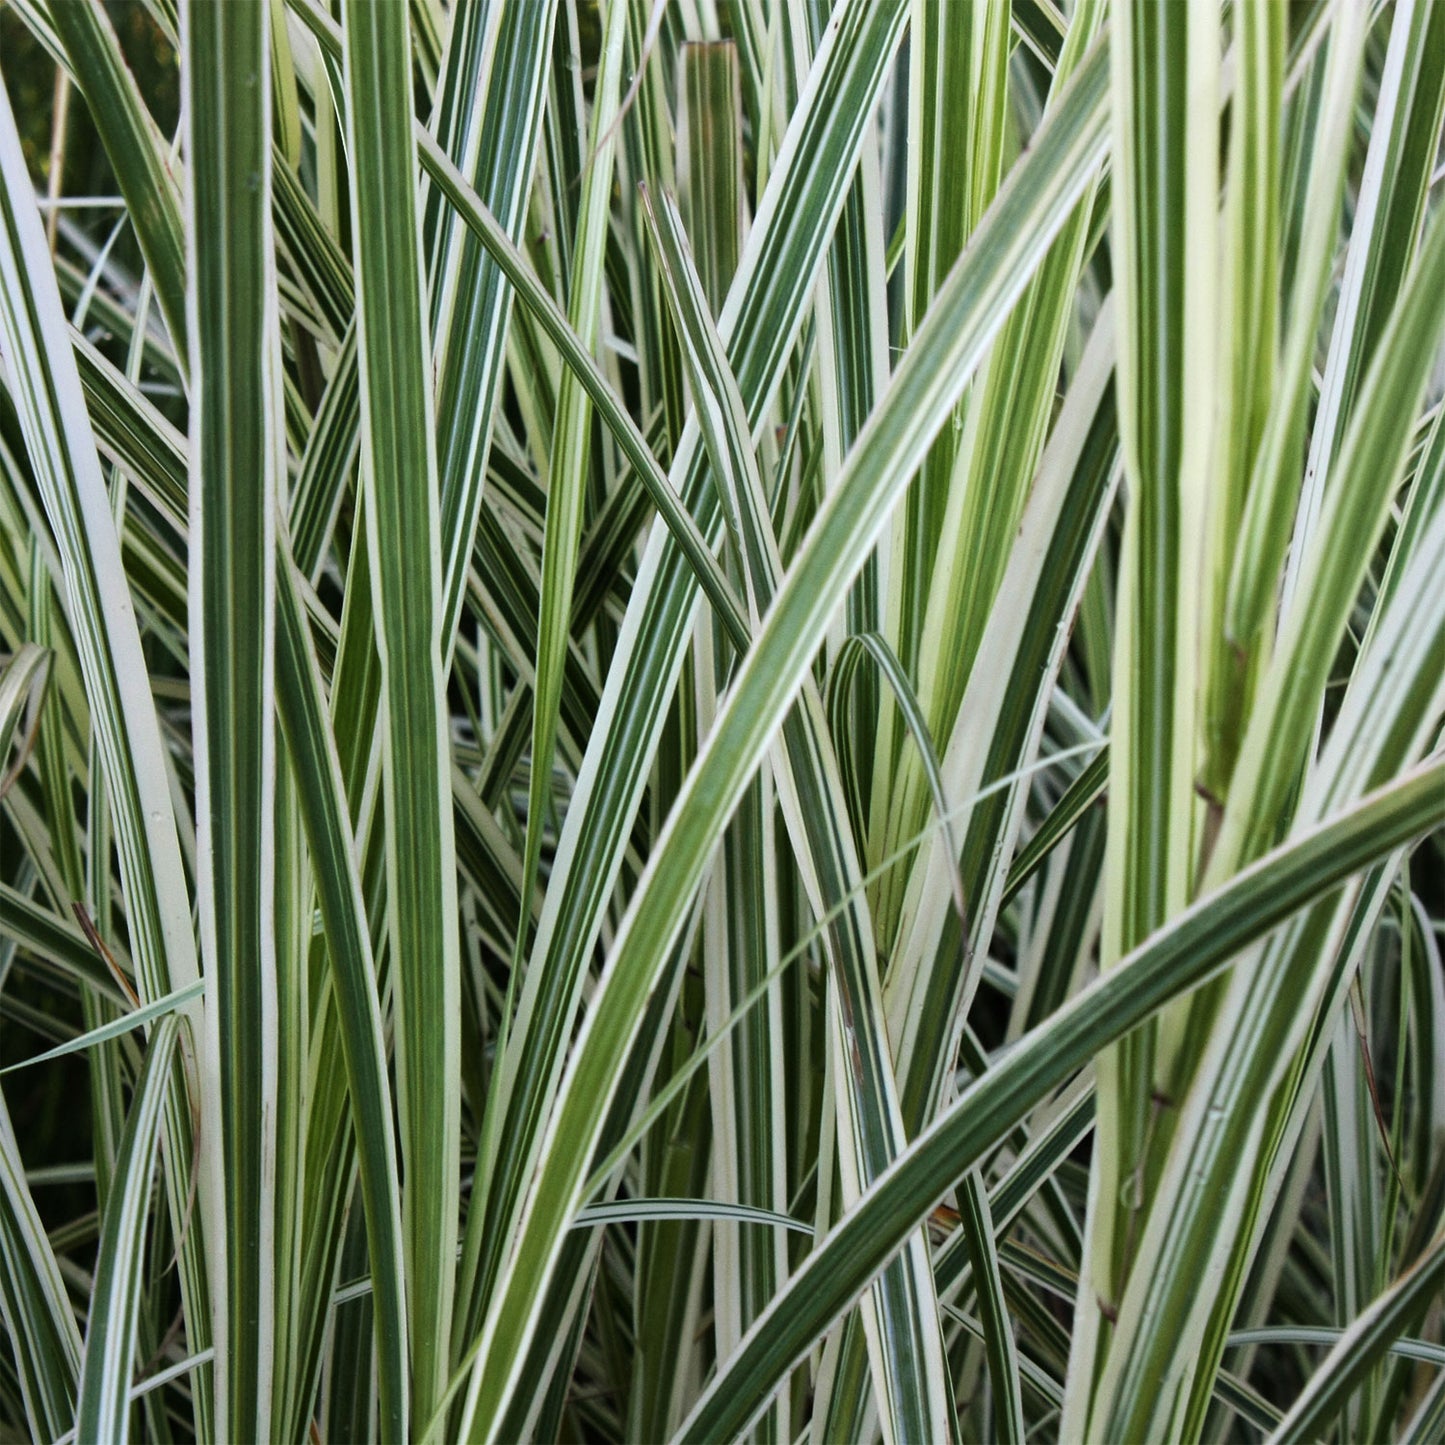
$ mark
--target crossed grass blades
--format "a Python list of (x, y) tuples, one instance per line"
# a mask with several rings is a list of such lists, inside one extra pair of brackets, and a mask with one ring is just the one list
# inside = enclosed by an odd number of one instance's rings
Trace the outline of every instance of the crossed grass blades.
[(976, 0), (452, 0), (13, 0), (0, 11), (0, 1312), (0, 1435), (39, 1440), (1438, 1440), (1445, 1431), (1445, 857), (1445, 429), (1443, 425), (1445, 4)]

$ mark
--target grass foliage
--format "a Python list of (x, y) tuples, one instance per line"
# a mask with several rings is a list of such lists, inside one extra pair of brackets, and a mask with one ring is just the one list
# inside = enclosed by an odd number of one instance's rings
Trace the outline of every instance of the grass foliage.
[(9, 0), (0, 37), (0, 1439), (313, 1441), (1434, 1440), (1445, 1438), (1445, 547), (1444, 2), (1091, 0), (717, 0)]

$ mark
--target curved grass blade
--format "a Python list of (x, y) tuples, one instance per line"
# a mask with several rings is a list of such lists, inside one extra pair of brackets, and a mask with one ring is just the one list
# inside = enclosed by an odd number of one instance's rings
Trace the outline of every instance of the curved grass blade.
[(1108, 751), (1104, 748), (1084, 767), (1049, 813), (1045, 821), (1016, 856), (1010, 867), (1000, 902), (1000, 910), (1008, 905), (1062, 839), (1094, 803), (1103, 795), (1108, 783)]
[[(952, 824), (939, 760), (927, 722), (911, 683), (886, 638), (878, 633), (851, 634), (838, 649), (828, 687), (828, 716), (847, 780), (855, 776), (844, 753), (852, 745), (846, 741), (848, 691), (859, 663), (870, 657), (889, 687), (921, 757), (927, 783), (949, 858), (956, 861), (961, 851)], [(961, 878), (955, 866), (951, 878), (955, 906), (961, 921), (966, 919), (967, 907)], [(863, 801), (855, 788), (849, 799), (855, 828), (862, 835), (864, 825)]]
[(1010, 1049), (924, 1132), (807, 1258), (780, 1297), (702, 1395), (677, 1439), (698, 1442), (740, 1434), (794, 1361), (857, 1295), (959, 1174), (1000, 1140), (1016, 1122), (1099, 1050), (1174, 999), (1214, 977), (1243, 949), (1374, 861), (1445, 822), (1445, 760), (1415, 768), (1325, 823), (1292, 840), (1186, 910)]
[[(49, 681), (53, 654), (51, 649), (27, 642), (9, 659), (0, 675), (0, 798), (4, 797), (26, 767), (38, 736), (39, 720)], [(27, 710), (32, 718), (21, 737), (15, 760), (6, 767), (15, 734)]]
[[(1339, 1327), (1299, 1326), (1284, 1325), (1256, 1327), (1232, 1331), (1225, 1342), (1228, 1348), (1273, 1344), (1318, 1346), (1333, 1350), (1345, 1339), (1348, 1331)], [(1412, 1337), (1396, 1337), (1388, 1341), (1384, 1351), (1400, 1358), (1445, 1367), (1445, 1346)]]
[(724, 1220), (768, 1226), (811, 1235), (813, 1230), (811, 1225), (778, 1212), (749, 1206), (699, 1199), (628, 1198), (614, 1203), (591, 1205), (579, 1212), (572, 1227), (579, 1229), (618, 1223), (689, 1220)]

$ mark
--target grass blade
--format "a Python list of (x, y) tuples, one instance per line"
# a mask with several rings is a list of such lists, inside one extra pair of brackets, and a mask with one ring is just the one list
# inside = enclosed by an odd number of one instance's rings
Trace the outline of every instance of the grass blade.
[(318, 671), (308, 638), (294, 573), (285, 563), (278, 596), (278, 709), (298, 788), (300, 810), (315, 871), (318, 898), (333, 976), (353, 1114), (374, 1295), (380, 1416), (389, 1435), (407, 1436), (406, 1282), (396, 1150), (381, 1010), (361, 885), (351, 844), (344, 790)]
[(115, 1184), (106, 1212), (96, 1266), (96, 1281), (86, 1340), (75, 1426), (77, 1439), (114, 1441), (121, 1445), (128, 1439), (130, 1418), (130, 1386), (137, 1343), (137, 1322), (145, 1265), (143, 1245), (150, 1211), (151, 1186), (161, 1118), (180, 1020), (171, 1014), (153, 1029), (116, 1162)]
[[(1118, 398), (1121, 446), (1129, 492), (1123, 544), (1114, 662), (1102, 964), (1106, 969), (1181, 908), (1190, 892), (1195, 845), (1197, 614), (1203, 498), (1209, 459), (1205, 445), (1214, 393), (1213, 299), (1219, 45), (1217, 17), (1201, 6), (1178, 18), (1149, 3), (1127, 4), (1116, 16), (1111, 38), (1115, 97), (1112, 256), (1119, 272)], [(1087, 1433), (1095, 1350), (1127, 1281), (1129, 1242), (1136, 1228), (1130, 1183), (1147, 1164), (1151, 1094), (1168, 1079), (1171, 1043), (1153, 1023), (1101, 1061), (1099, 1114), (1090, 1201), (1090, 1261), (1080, 1285), (1064, 1433)]]
[[(276, 961), (273, 925), (275, 732), (273, 691), (275, 518), (278, 457), (275, 292), (270, 214), (269, 8), (265, 0), (190, 0), (182, 12), (190, 65), (188, 79), (190, 371), (194, 390), (190, 445), (190, 637), (194, 700), (201, 948), (208, 984), (204, 1049), (219, 1090), (217, 1128), (204, 1135), (211, 1179), (221, 1198), (225, 1274), (215, 1281), (217, 1419), (236, 1440), (269, 1435), (276, 1381), (270, 1343), (275, 1333)], [(219, 230), (216, 244), (197, 245), (203, 226)]]
[(445, 1384), (454, 1281), (459, 1182), (459, 939), (444, 677), (443, 571), (436, 458), (416, 200), (416, 160), (411, 128), (410, 46), (404, 10), (352, 0), (345, 9), (349, 144), (355, 168), (352, 213), (356, 250), (363, 473), (371, 585), (378, 604), (375, 639), (382, 670), (383, 767), (389, 935), (396, 974), (398, 1097), (400, 1117), (413, 1409), (428, 1418)]
[[(512, 1112), (518, 1126), (501, 1131), (512, 1157), (502, 1159), (505, 1183), (493, 1185), (487, 1234), (498, 1251), (514, 1228), (549, 1104), (557, 1086), (580, 995), (581, 971), (597, 935), (666, 714), (662, 702), (674, 688), (691, 634), (693, 592), (680, 560), (656, 534), (644, 557), (598, 722), (564, 826), (518, 1016), (517, 1084), (503, 1070), (501, 1088), (516, 1095), (498, 1103)], [(840, 11), (847, 23), (831, 32), (793, 123), (772, 182), (718, 327), (730, 340), (730, 360), (752, 415), (761, 415), (799, 321), (830, 225), (856, 159), (862, 128), (898, 39), (901, 15), (896, 5)], [(705, 531), (716, 527), (717, 502), (699, 464), (696, 432), (691, 432), (672, 464), (686, 502), (706, 518)], [(486, 1272), (496, 1271), (501, 1261), (494, 1253)], [(629, 719), (626, 726), (611, 726), (613, 717)]]
[(151, 118), (124, 57), (115, 31), (103, 7), (62, 2), (49, 6), (49, 16), (71, 62), (76, 83), (84, 95), (122, 191), (178, 357), (187, 354), (186, 231), (179, 188), (166, 162), (167, 144)]
[(89, 1031), (55, 1048), (0, 1069), (1, 1074), (87, 1050), (155, 1021), (201, 997), (205, 988), (205, 980), (198, 981)]
[[(523, 865), (523, 898), (532, 894), (539, 867), (543, 830), (552, 812), (552, 770), (565, 658), (571, 630), (572, 606), (591, 456), (592, 408), (573, 371), (564, 374), (558, 399), (548, 483), (534, 684), (534, 707), (527, 835)], [(608, 11), (592, 119), (589, 162), (583, 178), (574, 256), (579, 280), (569, 299), (569, 320), (584, 345), (594, 346), (597, 336), (613, 174), (614, 136), (621, 82), (625, 8), (621, 0), (613, 0)], [(518, 927), (513, 974), (520, 974), (529, 930)], [(504, 1048), (508, 1020), (503, 1020), (500, 1046)]]

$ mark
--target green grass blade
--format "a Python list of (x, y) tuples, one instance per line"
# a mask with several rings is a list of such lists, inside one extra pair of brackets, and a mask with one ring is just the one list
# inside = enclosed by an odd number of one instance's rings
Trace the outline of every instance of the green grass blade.
[(359, 448), (359, 382), (356, 358), (356, 336), (354, 324), (347, 331), (334, 372), (321, 403), (292, 494), (289, 524), (292, 555), (303, 575), (313, 582), (325, 558), (327, 540), (345, 496), (346, 486), (354, 471)]
[[(837, 651), (828, 685), (828, 718), (846, 777), (854, 771), (849, 765), (851, 745), (847, 735), (847, 705), (849, 689), (861, 661), (871, 659), (888, 688), (920, 755), (932, 803), (943, 835), (942, 842), (950, 860), (957, 860), (961, 849), (954, 830), (941, 767), (931, 733), (912, 684), (886, 638), (877, 633), (851, 634)], [(962, 883), (955, 869), (951, 879), (954, 902), (961, 918), (966, 916), (966, 903)], [(849, 799), (855, 830), (861, 835), (864, 831), (863, 798)]]
[(76, 82), (86, 98), (99, 135), (113, 168), (156, 290), (156, 296), (178, 356), (187, 355), (186, 233), (180, 190), (167, 162), (167, 144), (150, 116), (123, 55), (114, 29), (103, 7), (60, 2), (49, 6), (49, 14), (73, 67)]
[(1288, 257), (1293, 282), (1286, 320), (1283, 353), (1277, 366), (1272, 404), (1255, 459), (1229, 587), (1226, 621), (1229, 637), (1238, 645), (1249, 645), (1262, 632), (1273, 611), (1277, 581), (1289, 539), (1299, 488), (1298, 474), (1320, 312), (1330, 280), (1340, 204), (1348, 164), (1352, 114), (1360, 73), (1366, 17), (1362, 10), (1347, 8), (1337, 14), (1330, 36), (1321, 125), (1313, 131), (1309, 145), (1310, 166), (1298, 255)]
[(116, 1178), (103, 1223), (74, 1430), (78, 1440), (110, 1440), (122, 1445), (128, 1439), (131, 1410), (130, 1389), (137, 1342), (137, 1321), (144, 1278), (144, 1244), (159, 1130), (180, 1020), (169, 1015), (153, 1030), (116, 1162)]
[(411, 126), (410, 44), (404, 10), (354, 1), (346, 7), (346, 74), (350, 149), (355, 171), (351, 211), (356, 252), (362, 418), (362, 461), (372, 587), (377, 603), (376, 642), (382, 668), (383, 770), (389, 934), (396, 977), (398, 1095), (405, 1188), (403, 1203), (414, 1410), (429, 1417), (445, 1383), (455, 1269), (459, 1142), (460, 954), (443, 667), (448, 649), (444, 633), (442, 544), (416, 196), (416, 155)]
[(610, 1204), (588, 1206), (577, 1215), (574, 1228), (590, 1228), (608, 1224), (660, 1220), (710, 1219), (762, 1225), (808, 1234), (812, 1233), (811, 1226), (788, 1215), (760, 1208), (700, 1199), (642, 1199), (631, 1198)]
[[(523, 897), (530, 896), (538, 876), (543, 831), (552, 812), (552, 773), (557, 725), (589, 473), (593, 417), (591, 405), (574, 372), (568, 370), (562, 379), (552, 440), (533, 689), (534, 704), (527, 834), (523, 867)], [(607, 241), (625, 25), (624, 0), (610, 0), (592, 115), (588, 164), (583, 177), (574, 258), (576, 280), (569, 301), (569, 320), (584, 345), (595, 346), (600, 319), (604, 250)], [(527, 928), (519, 926), (513, 963), (519, 974), (527, 940)], [(504, 1019), (501, 1037), (505, 1042), (508, 1021)]]
[[(883, 176), (871, 148), (866, 146), (840, 218), (813, 317), (818, 364), (815, 368), (825, 484), (835, 476), (886, 385), (890, 366)], [(834, 723), (834, 736), (864, 861), (868, 861), (868, 833), (864, 826), (879, 731), (882, 690), (870, 672), (855, 681), (846, 731)], [(880, 633), (886, 611), (881, 554), (869, 559), (849, 595), (846, 628), (851, 634)], [(809, 388), (796, 385), (779, 476), (788, 475), (784, 460), (797, 447)], [(812, 9), (809, 41), (816, 47), (824, 18), (816, 6)], [(850, 751), (857, 763), (851, 765), (843, 756)]]
[(109, 458), (125, 468), (131, 481), (139, 487), (177, 529), (183, 532), (187, 526), (188, 492), (186, 440), (127, 379), (116, 370), (81, 334), (72, 331), (71, 340), (98, 444)]
[[(269, 1435), (274, 1405), (275, 1257), (276, 944), (273, 930), (275, 717), (273, 684), (275, 516), (279, 452), (273, 252), (270, 218), (270, 116), (267, 0), (195, 2), (183, 11), (190, 65), (187, 80), (190, 257), (189, 328), (194, 401), (191, 412), (190, 627), (196, 767), (201, 949), (208, 985), (204, 1047), (218, 1090), (215, 1127), (204, 1136), (212, 1176), (223, 1200), (225, 1274), (215, 1280), (218, 1420), (236, 1440)], [(215, 243), (195, 244), (213, 226)]]
[[(11, 787), (23, 770), (36, 739), (40, 709), (43, 705), (50, 674), (52, 654), (48, 648), (28, 642), (0, 669), (0, 797)], [(27, 711), (32, 721), (21, 735), (18, 757), (12, 761), (9, 756), (12, 743)]]
[(1108, 780), (1108, 752), (1102, 750), (1079, 774), (1051, 812), (1045, 822), (1018, 853), (1010, 867), (1000, 904), (1001, 908), (1007, 906), (1061, 840), (1093, 804), (1102, 796)]
[(959, 1187), (960, 1216), (970, 1255), (981, 1318), (983, 1340), (994, 1397), (994, 1425), (1000, 1442), (1021, 1442), (1026, 1437), (1020, 1379), (1020, 1360), (1005, 1303), (988, 1197), (977, 1169), (965, 1175)]
[(205, 980), (197, 980), (193, 984), (140, 1007), (125, 1015), (84, 1033), (57, 1047), (0, 1069), (3, 1074), (89, 1049), (116, 1038), (179, 1009), (202, 996), (205, 988)]
[(686, 46), (681, 55), (678, 199), (711, 316), (717, 316), (725, 303), (728, 287), (737, 267), (741, 236), (743, 155), (737, 49), (733, 43)]
[(1235, 83), (1230, 102), (1230, 133), (1221, 252), (1220, 390), (1211, 491), (1206, 507), (1201, 610), (1205, 618), (1201, 662), (1205, 695), (1203, 788), (1218, 801), (1227, 795), (1251, 673), (1231, 644), (1225, 624), (1229, 587), (1253, 465), (1268, 423), (1278, 361), (1281, 121), (1286, 15), (1278, 6), (1245, 7), (1238, 13), (1234, 39)]
[[(909, 57), (908, 128), (912, 140), (907, 154), (904, 267), (908, 334), (915, 332), (980, 217), (999, 156), (1006, 83), (1007, 7), (988, 0), (977, 6), (948, 6), (913, 0)], [(913, 670), (918, 662), (936, 548), (940, 539), (952, 465), (960, 440), (957, 428), (945, 429), (920, 473), (919, 484), (905, 499), (894, 537), (892, 562), (900, 584), (890, 591), (885, 631), (904, 665)], [(878, 785), (882, 792), (898, 746), (887, 711), (880, 719)], [(975, 89), (983, 101), (976, 116), (972, 102)], [(886, 913), (883, 938), (889, 938)]]
[[(1176, 14), (1142, 0), (1117, 12), (1111, 34), (1114, 90), (1112, 261), (1119, 275), (1118, 407), (1129, 502), (1125, 520), (1113, 670), (1108, 841), (1101, 963), (1106, 969), (1178, 910), (1189, 896), (1194, 866), (1198, 625), (1199, 550), (1209, 428), (1214, 396), (1214, 302), (1219, 36), (1215, 14), (1200, 7)], [(1146, 1163), (1151, 1093), (1173, 1045), (1152, 1024), (1103, 1061), (1090, 1206), (1090, 1255), (1063, 1426), (1065, 1433), (1088, 1433), (1090, 1380), (1104, 1315), (1115, 1307), (1125, 1285), (1134, 1217), (1127, 1184)], [(1089, 1290), (1105, 1305), (1085, 1315)]]

